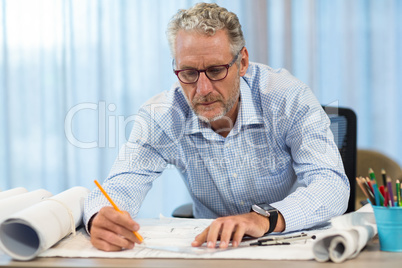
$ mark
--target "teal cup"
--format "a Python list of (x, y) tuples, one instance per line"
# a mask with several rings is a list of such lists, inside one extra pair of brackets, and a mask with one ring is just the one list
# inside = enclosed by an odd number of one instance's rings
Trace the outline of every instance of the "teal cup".
[(402, 207), (390, 207), (390, 208), (379, 206), (372, 206), (373, 208), (377, 226), (379, 239), (380, 243), (380, 249), (383, 251), (402, 252)]

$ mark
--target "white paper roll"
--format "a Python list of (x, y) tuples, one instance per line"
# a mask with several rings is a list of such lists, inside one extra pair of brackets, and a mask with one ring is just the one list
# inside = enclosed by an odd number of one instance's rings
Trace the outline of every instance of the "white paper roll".
[(43, 200), (43, 199), (51, 197), (52, 195), (51, 193), (43, 189), (39, 189), (34, 191), (20, 194), (6, 198), (0, 200), (0, 223), (6, 218), (11, 215), (17, 212), (35, 204)]
[(368, 242), (373, 237), (377, 234), (377, 230), (373, 211), (371, 205), (367, 205), (355, 212), (336, 217), (331, 220), (333, 228), (328, 232), (317, 240), (313, 246), (313, 253), (317, 261), (321, 262), (325, 262), (330, 260), (336, 263), (340, 263), (348, 259), (356, 257)]
[(17, 187), (19, 188), (15, 188), (8, 190), (0, 192), (0, 200), (13, 196), (28, 192), (28, 190), (22, 187)]
[(49, 198), (9, 216), (0, 224), (0, 244), (4, 252), (16, 260), (30, 260), (34, 258), (43, 251), (52, 246), (80, 225), (82, 221), (83, 206), (85, 197), (89, 194), (89, 190), (83, 187), (74, 187), (53, 197)]

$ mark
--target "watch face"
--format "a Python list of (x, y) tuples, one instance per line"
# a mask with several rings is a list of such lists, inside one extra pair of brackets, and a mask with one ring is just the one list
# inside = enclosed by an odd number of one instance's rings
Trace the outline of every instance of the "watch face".
[(254, 211), (259, 214), (264, 216), (269, 217), (270, 215), (270, 213), (259, 206), (257, 205), (252, 205), (252, 207), (253, 211)]

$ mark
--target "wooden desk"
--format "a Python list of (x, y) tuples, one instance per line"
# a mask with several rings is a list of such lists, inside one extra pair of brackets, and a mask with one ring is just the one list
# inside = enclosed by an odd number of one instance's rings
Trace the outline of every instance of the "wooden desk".
[(266, 267), (313, 268), (333, 267), (352, 268), (382, 268), (401, 267), (402, 263), (402, 253), (383, 252), (379, 250), (379, 246), (378, 239), (373, 239), (361, 253), (354, 259), (348, 260), (341, 264), (331, 263), (333, 262), (320, 263), (313, 260), (309, 261), (281, 261), (259, 260), (216, 260), (184, 259), (119, 259), (85, 258), (38, 258), (32, 261), (26, 262), (13, 261), (11, 258), (3, 253), (0, 253), (0, 267), (53, 267), (57, 268), (66, 267), (111, 267), (115, 268), (122, 267), (172, 267), (179, 268), (183, 267), (200, 268), (210, 267), (229, 268), (242, 268), (246, 267), (255, 268), (261, 267), (268, 268)]

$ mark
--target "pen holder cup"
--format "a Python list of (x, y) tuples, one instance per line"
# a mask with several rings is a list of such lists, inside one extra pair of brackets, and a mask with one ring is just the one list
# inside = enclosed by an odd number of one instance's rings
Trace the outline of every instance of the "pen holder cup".
[(402, 207), (392, 207), (372, 206), (373, 208), (377, 226), (379, 239), (380, 243), (380, 249), (383, 251), (402, 252)]

